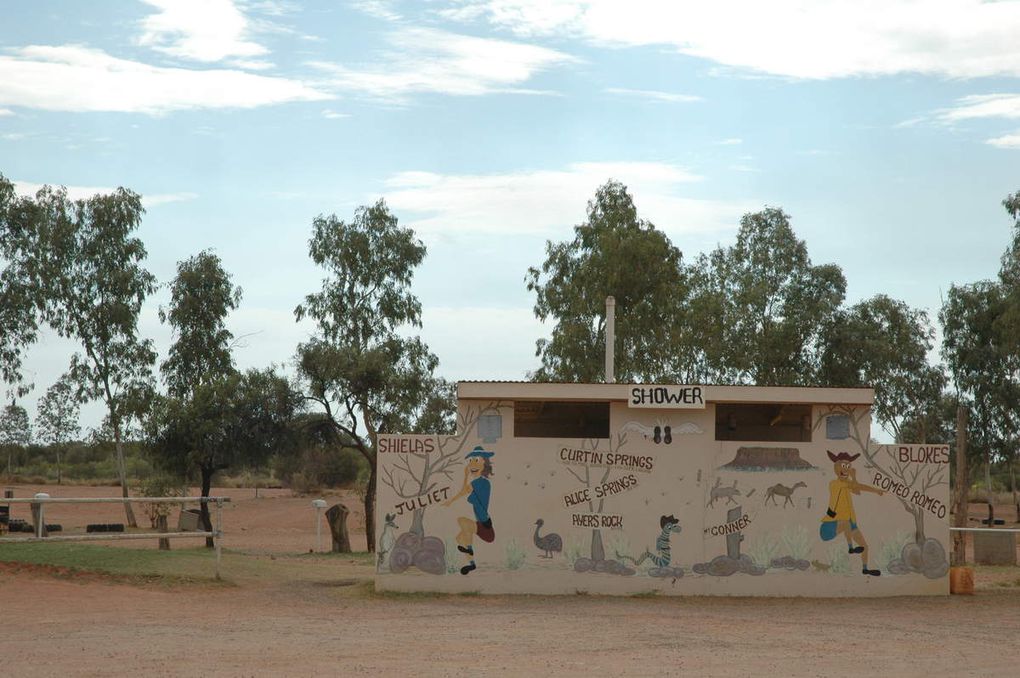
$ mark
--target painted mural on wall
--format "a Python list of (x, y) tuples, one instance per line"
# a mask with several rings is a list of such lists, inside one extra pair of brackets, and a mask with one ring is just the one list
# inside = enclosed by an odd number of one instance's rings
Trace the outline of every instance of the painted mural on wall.
[[(642, 409), (629, 401), (611, 404), (609, 439), (516, 438), (513, 434), (513, 402), (461, 401), (457, 436), (380, 436), (379, 514), (377, 586), (382, 589), (455, 591), (559, 593), (592, 592), (628, 594), (647, 592), (682, 595), (813, 595), (824, 596), (938, 594), (948, 592), (948, 447), (941, 445), (872, 445), (867, 407), (812, 406), (809, 442), (765, 443), (715, 440), (714, 406)], [(696, 399), (688, 391), (637, 394), (647, 400)]]

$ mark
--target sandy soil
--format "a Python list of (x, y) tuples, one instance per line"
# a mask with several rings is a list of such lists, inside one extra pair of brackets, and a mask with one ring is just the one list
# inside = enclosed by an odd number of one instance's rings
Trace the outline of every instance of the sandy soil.
[[(296, 496), (288, 489), (259, 489), (257, 499), (253, 489), (214, 488), (210, 495), (229, 497), (232, 501), (224, 506), (224, 544), (226, 548), (256, 553), (261, 552), (287, 553), (306, 552), (316, 546), (315, 510), (311, 505), (312, 498), (324, 497), (330, 505), (339, 502), (351, 509), (348, 524), (354, 550), (366, 550), (362, 501), (353, 492), (333, 491), (313, 496)], [(87, 523), (126, 523), (124, 509), (118, 504), (76, 504), (72, 505), (49, 505), (44, 512), (47, 524), (60, 524), (66, 534), (84, 533)], [(45, 492), (54, 497), (106, 497), (119, 496), (119, 488), (50, 485), (42, 486), (14, 485), (15, 497), (28, 498), (39, 492)], [(12, 517), (32, 521), (28, 504), (13, 504)], [(157, 542), (123, 540), (115, 543), (119, 546), (141, 548), (155, 548)], [(135, 511), (140, 527), (150, 527), (140, 505), (136, 504)], [(328, 527), (323, 517), (322, 528), (324, 545), (328, 550), (330, 543)], [(176, 508), (168, 521), (172, 529), (177, 525), (177, 512)], [(193, 488), (193, 497), (201, 494), (197, 488)]]
[[(100, 576), (75, 576), (40, 568), (0, 568), (0, 676), (202, 675), (245, 676), (411, 675), (416, 676), (505, 675), (684, 675), (717, 676), (952, 675), (969, 676), (1014, 675), (1017, 659), (1015, 643), (1020, 622), (1020, 568), (987, 571), (974, 597), (815, 600), (791, 599), (537, 597), (386, 595), (372, 593), (370, 565), (349, 560), (318, 557), (299, 578), (271, 577), (235, 581), (233, 586), (137, 584)], [(305, 552), (314, 545), (314, 514), (309, 497), (294, 497), (285, 491), (262, 491), (256, 500), (251, 490), (217, 490), (237, 500), (224, 516), (229, 547), (253, 554)], [(122, 522), (120, 507), (54, 509), (49, 522), (64, 522), (65, 529), (80, 528), (87, 522)], [(110, 495), (109, 488), (46, 488), (54, 496)], [(356, 497), (337, 496), (355, 511), (351, 527), (364, 528)], [(18, 496), (28, 496), (38, 488), (18, 488)], [(256, 554), (259, 561), (292, 559)]]
[(426, 676), (493, 675), (684, 675), (717, 676), (950, 675), (971, 676), (1014, 675), (1016, 629), (1020, 627), (1020, 593), (986, 592), (970, 598), (852, 600), (481, 597), (378, 596), (360, 587), (331, 587), (328, 582), (297, 582), (284, 586), (222, 588), (190, 585), (171, 590), (109, 583), (77, 583), (40, 576), (0, 574), (0, 613), (5, 621), (0, 659), (6, 676), (193, 675), (254, 676), (399, 675)]

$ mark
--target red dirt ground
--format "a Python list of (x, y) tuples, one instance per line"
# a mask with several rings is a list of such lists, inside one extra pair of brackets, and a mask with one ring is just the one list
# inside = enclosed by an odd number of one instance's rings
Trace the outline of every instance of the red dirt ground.
[[(366, 550), (362, 500), (351, 491), (329, 491), (322, 495), (296, 496), (288, 489), (259, 489), (257, 499), (253, 489), (214, 488), (211, 495), (231, 497), (231, 502), (224, 505), (224, 547), (254, 553), (286, 553), (305, 552), (315, 547), (315, 510), (311, 505), (311, 500), (322, 496), (331, 505), (340, 501), (350, 509), (348, 524), (354, 550)], [(85, 525), (92, 523), (125, 523), (124, 509), (119, 504), (53, 504), (46, 507), (44, 517), (48, 524), (61, 524), (65, 533), (85, 532)], [(37, 492), (46, 492), (52, 497), (119, 497), (120, 488), (48, 485), (44, 486), (15, 485), (15, 498), (30, 498)], [(123, 540), (115, 543), (121, 547), (155, 548), (156, 540)], [(26, 504), (13, 504), (11, 517), (31, 521), (30, 507)], [(140, 527), (150, 527), (141, 507), (136, 504), (135, 511)], [(324, 547), (328, 550), (330, 543), (328, 527), (323, 517), (322, 527)], [(176, 508), (170, 518), (170, 529), (176, 529), (177, 512)], [(175, 540), (175, 544), (195, 544)], [(194, 497), (200, 492), (193, 487)]]
[[(974, 597), (865, 599), (858, 600), (669, 598), (396, 596), (371, 593), (371, 567), (337, 558), (301, 580), (270, 578), (239, 582), (234, 586), (141, 584), (98, 575), (72, 576), (58, 568), (7, 565), (0, 569), (0, 676), (210, 675), (255, 676), (409, 675), (414, 676), (587, 676), (591, 675), (806, 676), (876, 675), (903, 676), (1016, 676), (1020, 597), (1020, 569), (1001, 572), (1002, 589), (986, 580)], [(305, 552), (314, 545), (314, 514), (309, 497), (293, 497), (286, 491), (261, 491), (256, 501), (251, 490), (221, 490), (237, 500), (225, 514), (228, 547), (252, 553)], [(121, 522), (120, 507), (54, 508), (47, 522), (64, 522), (66, 530), (90, 522)], [(46, 488), (52, 496), (111, 495), (110, 488)], [(356, 497), (340, 496), (353, 511), (352, 528), (363, 524)], [(18, 488), (18, 496), (28, 496), (38, 488)]]

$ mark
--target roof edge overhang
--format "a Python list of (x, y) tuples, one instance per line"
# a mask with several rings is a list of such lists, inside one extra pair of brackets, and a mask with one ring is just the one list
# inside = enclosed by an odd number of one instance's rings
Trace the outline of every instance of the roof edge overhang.
[(705, 403), (764, 403), (842, 405), (873, 405), (875, 391), (871, 388), (850, 388), (783, 386), (684, 385), (668, 384), (531, 382), (517, 381), (459, 381), (457, 385), (458, 399), (516, 400), (608, 401), (629, 402), (633, 388), (643, 388), (687, 386), (700, 386)]

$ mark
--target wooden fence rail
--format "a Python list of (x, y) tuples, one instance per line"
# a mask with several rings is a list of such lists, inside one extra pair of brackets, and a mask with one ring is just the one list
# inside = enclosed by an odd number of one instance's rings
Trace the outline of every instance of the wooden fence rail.
[[(122, 540), (188, 538), (213, 538), (215, 553), (215, 577), (218, 581), (221, 577), (222, 537), (223, 539), (222, 516), (223, 504), (231, 501), (229, 497), (126, 497), (76, 498), (31, 497), (33, 498), (8, 498), (0, 499), (0, 504), (31, 504), (38, 512), (35, 517), (36, 529), (34, 536), (26, 537), (0, 537), (0, 543), (109, 541)], [(50, 536), (44, 536), (44, 505), (49, 504), (76, 504), (129, 503), (161, 503), (166, 504), (215, 503), (215, 523), (212, 531), (169, 532), (112, 533)]]

